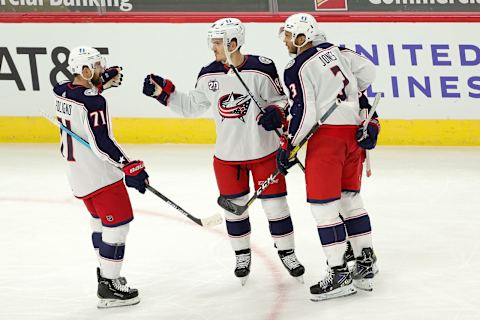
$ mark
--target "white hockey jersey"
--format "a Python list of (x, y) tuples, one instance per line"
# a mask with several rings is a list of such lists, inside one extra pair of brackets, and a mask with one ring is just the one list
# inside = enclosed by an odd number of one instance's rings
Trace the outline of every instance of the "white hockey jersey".
[[(168, 106), (176, 112), (186, 117), (198, 116), (212, 106), (216, 125), (217, 137), (215, 151), (215, 157), (224, 161), (238, 162), (260, 159), (274, 152), (279, 146), (279, 139), (274, 131), (267, 131), (257, 123), (260, 111), (236, 75), (225, 65), (219, 62), (214, 62), (200, 70), (195, 89), (186, 94), (177, 90), (171, 95)], [(244, 63), (237, 68), (243, 80), (257, 100), (262, 108), (274, 104), (283, 109), (287, 106), (288, 100), (279, 81), (278, 75), (275, 65), (270, 59), (260, 56), (246, 55)]]
[(324, 124), (339, 125), (358, 125), (361, 121), (359, 114), (358, 93), (367, 89), (375, 77), (375, 67), (371, 61), (348, 49), (340, 48), (329, 43), (322, 43), (303, 52), (287, 64), (284, 74), (284, 80), (289, 92), (291, 103), (290, 112), (292, 116), (289, 126), (289, 133), (292, 145), (297, 145), (329, 108), (334, 104), (337, 98), (349, 104), (342, 104), (330, 115)]
[(117, 169), (123, 167), (129, 160), (114, 139), (111, 128), (111, 120), (106, 101), (95, 89), (88, 89), (79, 85), (74, 85), (70, 82), (55, 85), (53, 90), (55, 95), (55, 107), (57, 118), (64, 126), (89, 143), (91, 149), (87, 148), (61, 129), (61, 143), (60, 148), (67, 165), (67, 176), (74, 195), (79, 198), (87, 197), (123, 179), (123, 172)]

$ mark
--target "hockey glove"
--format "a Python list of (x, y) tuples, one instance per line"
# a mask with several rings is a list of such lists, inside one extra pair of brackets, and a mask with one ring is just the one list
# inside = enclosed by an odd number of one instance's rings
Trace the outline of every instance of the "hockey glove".
[(122, 67), (114, 66), (106, 69), (101, 75), (101, 85), (98, 86), (99, 93), (109, 88), (116, 87), (120, 86), (123, 79), (123, 74), (120, 72), (122, 71)]
[(264, 113), (259, 116), (258, 124), (262, 126), (266, 131), (272, 131), (276, 129), (281, 128), (286, 121), (285, 113), (282, 109), (275, 105), (269, 105), (264, 109)]
[(147, 76), (144, 80), (143, 89), (143, 94), (148, 96), (153, 97), (159, 101), (159, 102), (167, 107), (170, 96), (175, 90), (175, 85), (171, 81), (167, 79), (163, 79), (163, 78), (157, 75), (152, 74)]
[(365, 123), (361, 123), (363, 124), (357, 129), (356, 135), (357, 143), (361, 148), (369, 150), (375, 148), (377, 142), (378, 136), (380, 129), (380, 125), (377, 119), (371, 119), (367, 126), (365, 132), (364, 129)]
[(137, 189), (140, 193), (144, 194), (146, 190), (146, 186), (148, 183), (148, 178), (149, 176), (145, 170), (144, 162), (139, 160), (135, 160), (126, 164), (122, 169), (125, 175), (125, 182), (127, 186)]
[(287, 175), (289, 169), (298, 162), (298, 158), (297, 157), (293, 158), (295, 159), (289, 160), (291, 152), (293, 148), (293, 147), (285, 134), (280, 137), (280, 147), (278, 150), (276, 158), (277, 166), (278, 170), (284, 175)]

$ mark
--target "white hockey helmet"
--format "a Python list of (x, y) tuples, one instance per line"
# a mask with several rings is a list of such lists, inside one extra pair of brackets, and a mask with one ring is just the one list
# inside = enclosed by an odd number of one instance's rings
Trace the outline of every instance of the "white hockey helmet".
[(322, 43), (323, 43), (327, 42), (327, 38), (325, 32), (321, 31), (322, 30), (317, 30), (317, 33), (313, 41), (312, 42), (313, 45), (316, 46)]
[(237, 48), (243, 45), (245, 41), (245, 28), (243, 24), (239, 19), (235, 18), (223, 18), (214, 22), (214, 23), (209, 29), (207, 35), (207, 41), (211, 47), (211, 39), (221, 39), (226, 40), (226, 45), (229, 46), (232, 40), (236, 39), (237, 44)]
[(91, 47), (84, 46), (80, 46), (72, 49), (69, 56), (68, 60), (68, 64), (69, 70), (72, 74), (82, 74), (83, 67), (86, 66), (91, 69), (92, 73), (98, 63), (105, 68), (106, 62), (105, 58), (101, 55), (99, 51)]
[[(293, 45), (297, 47), (301, 47), (310, 42), (314, 41), (318, 34), (318, 28), (316, 19), (312, 15), (305, 13), (298, 13), (292, 15), (287, 18), (281, 31), (280, 30), (281, 34), (284, 38), (284, 32), (290, 32), (292, 35), (292, 41)], [(296, 45), (295, 42), (296, 38), (300, 35), (304, 35), (306, 39), (304, 43), (300, 45)]]

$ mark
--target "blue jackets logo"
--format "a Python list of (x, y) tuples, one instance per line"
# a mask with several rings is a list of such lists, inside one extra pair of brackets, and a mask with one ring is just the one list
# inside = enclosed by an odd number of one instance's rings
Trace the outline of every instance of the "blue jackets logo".
[(244, 122), (245, 122), (244, 117), (247, 114), (251, 99), (249, 96), (244, 96), (240, 94), (235, 93), (231, 93), (220, 97), (218, 105), (219, 111), (220, 116), (222, 117), (222, 121), (226, 119), (233, 119), (237, 118)]

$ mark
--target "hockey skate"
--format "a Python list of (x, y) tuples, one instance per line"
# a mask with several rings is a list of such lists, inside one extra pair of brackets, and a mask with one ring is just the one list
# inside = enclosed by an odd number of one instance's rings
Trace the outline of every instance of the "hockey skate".
[[(356, 259), (355, 258), (352, 247), (350, 241), (347, 241), (347, 248), (345, 253), (344, 254), (344, 261), (346, 262), (351, 273), (353, 273), (355, 266)], [(376, 263), (376, 257), (374, 254), (374, 262), (372, 268), (375, 276), (379, 271), (379, 270)]]
[(234, 272), (235, 276), (239, 278), (242, 285), (243, 287), (248, 279), (248, 277), (250, 272), (251, 260), (251, 250), (249, 249), (245, 249), (243, 250), (235, 251), (236, 257), (236, 266)]
[[(123, 285), (126, 285), (127, 283), (127, 281), (125, 277), (121, 276), (118, 278), (119, 282)], [(97, 282), (100, 282), (101, 277), (102, 278), (100, 274), (102, 274), (99, 272), (101, 272), (99, 267), (97, 267)]]
[(305, 269), (303, 265), (299, 262), (295, 254), (294, 249), (290, 249), (288, 250), (279, 250), (278, 253), (282, 263), (289, 273), (294, 278), (301, 283), (304, 283), (303, 274), (305, 273)]
[(353, 263), (355, 262), (355, 258), (352, 247), (350, 241), (347, 241), (347, 248), (344, 254), (344, 260), (348, 265), (351, 261)]
[(97, 295), (100, 300), (97, 306), (99, 308), (108, 308), (132, 305), (138, 304), (140, 301), (138, 294), (138, 290), (130, 288), (126, 285), (127, 281), (124, 277), (120, 277), (116, 279), (111, 279), (103, 278), (100, 273), (100, 269), (97, 267), (97, 272), (98, 288)]
[(310, 287), (310, 291), (312, 295), (311, 300), (314, 301), (319, 301), (331, 299), (354, 294), (357, 292), (353, 284), (352, 276), (351, 275), (346, 264), (342, 266), (334, 267), (329, 269), (326, 277), (317, 284)]
[(363, 248), (362, 251), (362, 256), (357, 258), (352, 274), (353, 281), (356, 288), (366, 291), (373, 291), (373, 279), (376, 273), (378, 273), (378, 269), (376, 266), (376, 257), (374, 253), (372, 248)]

